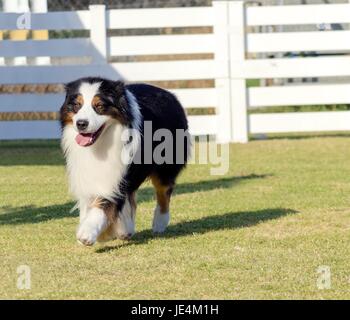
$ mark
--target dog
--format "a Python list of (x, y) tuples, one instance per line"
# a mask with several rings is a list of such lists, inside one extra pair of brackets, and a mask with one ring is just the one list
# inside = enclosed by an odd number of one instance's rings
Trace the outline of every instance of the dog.
[(77, 239), (80, 244), (91, 247), (96, 241), (101, 242), (117, 239), (129, 240), (135, 233), (136, 193), (141, 184), (149, 178), (155, 189), (157, 204), (154, 211), (152, 227), (154, 233), (163, 233), (170, 222), (169, 202), (179, 173), (185, 168), (189, 155), (188, 123), (184, 109), (175, 96), (166, 90), (147, 84), (133, 84), (96, 77), (87, 77), (65, 84), (66, 98), (60, 110), (60, 120), (62, 131), (61, 144), (65, 158), (70, 190), (77, 202), (76, 207), (80, 212), (80, 222), (77, 231)]

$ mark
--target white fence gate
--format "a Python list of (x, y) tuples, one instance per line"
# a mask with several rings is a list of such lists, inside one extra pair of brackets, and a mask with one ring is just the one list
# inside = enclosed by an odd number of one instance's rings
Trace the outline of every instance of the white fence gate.
[[(83, 76), (102, 76), (115, 79), (123, 78), (129, 81), (151, 81), (215, 79), (215, 88), (192, 88), (172, 90), (187, 108), (199, 108), (216, 107), (216, 115), (189, 116), (190, 130), (193, 135), (214, 134), (220, 142), (247, 142), (249, 133), (291, 132), (342, 130), (350, 130), (350, 112), (289, 113), (248, 115), (248, 109), (266, 106), (342, 103), (350, 103), (350, 84), (337, 84), (305, 86), (282, 86), (246, 88), (246, 79), (308, 77), (350, 76), (350, 57), (346, 56), (282, 59), (247, 59), (247, 53), (325, 50), (350, 50), (350, 31), (267, 33), (246, 33), (247, 26), (331, 23), (350, 23), (350, 5), (324, 5), (261, 7), (247, 7), (240, 1), (214, 1), (212, 7), (107, 10), (101, 5), (93, 5), (87, 11), (38, 13), (30, 15), (30, 30), (90, 30), (90, 38), (55, 39), (44, 41), (0, 41), (0, 57), (26, 56), (31, 57), (43, 56), (56, 57), (91, 57), (91, 63), (86, 65), (46, 66), (0, 66), (0, 84), (49, 84), (64, 83)], [(64, 99), (63, 94), (0, 94), (0, 112), (58, 111)], [(57, 121), (0, 121), (0, 139), (59, 138), (60, 132)], [(203, 34), (122, 36), (108, 37), (107, 30), (112, 29), (179, 27), (196, 27), (213, 26), (213, 33)], [(213, 53), (214, 59), (143, 62), (107, 63), (110, 56), (188, 54)], [(16, 30), (20, 14), (10, 13), (0, 13), (0, 30)]]

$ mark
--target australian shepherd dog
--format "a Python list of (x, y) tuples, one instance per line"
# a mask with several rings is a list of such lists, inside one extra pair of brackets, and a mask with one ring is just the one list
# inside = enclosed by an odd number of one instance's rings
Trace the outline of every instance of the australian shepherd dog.
[(154, 187), (157, 203), (154, 212), (152, 228), (155, 233), (164, 232), (170, 221), (169, 204), (177, 176), (186, 164), (189, 152), (188, 125), (184, 109), (174, 95), (163, 89), (148, 84), (126, 84), (121, 81), (115, 81), (90, 76), (66, 84), (66, 97), (60, 112), (60, 119), (62, 127), (62, 146), (66, 160), (70, 189), (76, 200), (80, 213), (80, 222), (77, 232), (77, 241), (89, 247), (97, 241), (106, 241), (114, 239), (130, 239), (135, 232), (136, 192), (140, 186), (146, 179), (150, 178)]

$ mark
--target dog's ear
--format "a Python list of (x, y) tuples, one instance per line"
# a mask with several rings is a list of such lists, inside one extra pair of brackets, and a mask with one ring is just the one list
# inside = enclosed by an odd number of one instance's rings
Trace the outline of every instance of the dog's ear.
[(66, 106), (67, 102), (68, 99), (70, 95), (77, 86), (77, 81), (73, 81), (65, 84), (63, 84), (63, 86), (65, 93), (65, 97), (62, 107), (61, 105), (61, 110)]
[(129, 124), (132, 120), (132, 115), (131, 115), (126, 94), (126, 90), (125, 83), (121, 81), (104, 80), (100, 88), (101, 93), (109, 100), (113, 109), (112, 116), (120, 121), (125, 125)]
[(121, 116), (124, 118), (125, 122), (126, 123), (130, 124), (132, 120), (132, 115), (129, 106), (127, 98), (125, 85), (124, 83), (120, 81), (116, 81), (115, 84), (114, 89), (116, 93), (117, 99), (117, 103), (116, 107)]
[(79, 80), (74, 80), (76, 81), (72, 81), (63, 85), (66, 95), (67, 95), (77, 89), (78, 89), (79, 84), (80, 84)]
[(119, 97), (120, 97), (125, 94), (125, 84), (121, 81), (104, 80), (101, 85), (100, 87), (100, 91), (105, 95), (109, 97), (112, 97), (116, 99)]
[(72, 110), (69, 109), (68, 103), (70, 96), (77, 88), (80, 82), (76, 81), (72, 81), (63, 85), (63, 87), (65, 91), (65, 97), (62, 105), (59, 111), (59, 117), (62, 129), (65, 125), (72, 123), (72, 118), (73, 114)]

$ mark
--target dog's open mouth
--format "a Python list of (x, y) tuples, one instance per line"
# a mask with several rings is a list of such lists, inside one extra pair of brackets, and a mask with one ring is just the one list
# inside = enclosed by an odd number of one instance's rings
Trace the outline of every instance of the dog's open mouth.
[(92, 133), (79, 133), (76, 137), (75, 139), (77, 143), (81, 146), (85, 147), (90, 146), (95, 143), (98, 138), (101, 134), (105, 126), (106, 125), (102, 125), (96, 132)]

